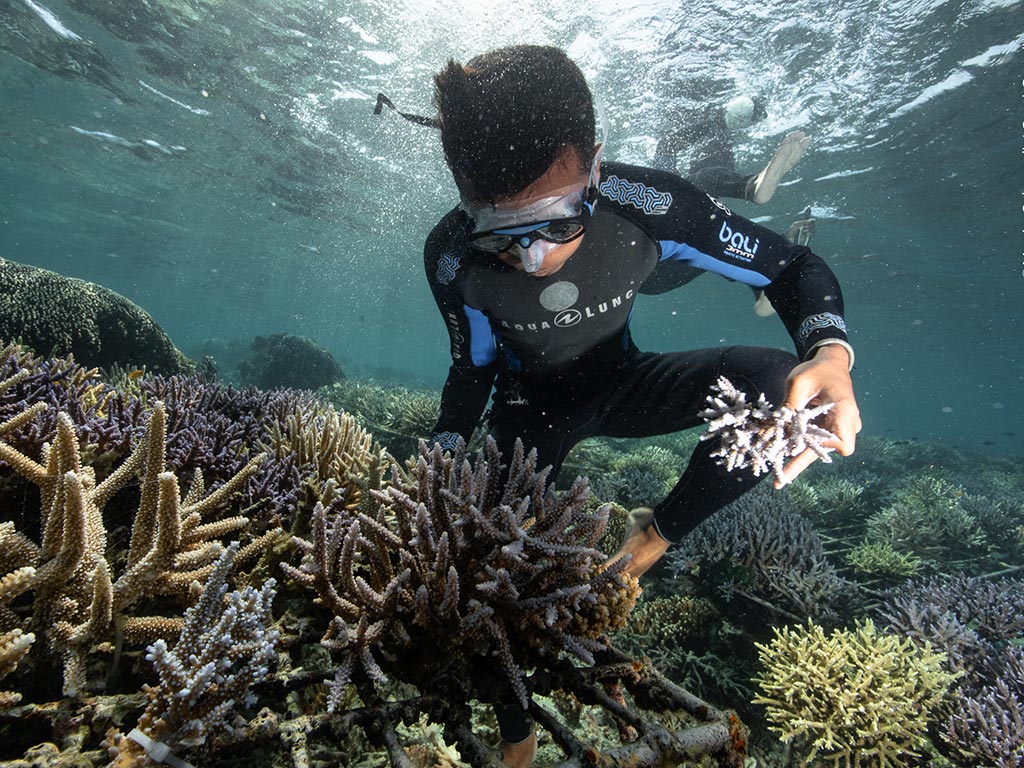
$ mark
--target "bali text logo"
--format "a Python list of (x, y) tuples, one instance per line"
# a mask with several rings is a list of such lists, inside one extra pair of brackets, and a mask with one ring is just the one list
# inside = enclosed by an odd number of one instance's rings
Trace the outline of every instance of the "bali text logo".
[(722, 242), (726, 244), (726, 254), (748, 262), (753, 261), (756, 255), (759, 244), (759, 239), (754, 240), (753, 246), (751, 246), (749, 236), (737, 230), (735, 231), (729, 226), (727, 222), (723, 222), (719, 237)]

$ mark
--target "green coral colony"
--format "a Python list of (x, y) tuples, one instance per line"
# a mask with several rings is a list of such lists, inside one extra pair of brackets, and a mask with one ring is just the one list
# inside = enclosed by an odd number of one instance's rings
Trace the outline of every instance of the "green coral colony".
[[(431, 426), (437, 395), (345, 379), (317, 391), (239, 389), (195, 376), (95, 370), (11, 344), (0, 351), (0, 761), (5, 765), (229, 765), (260, 755), (278, 765), (396, 765), (497, 765), (490, 709), (496, 691), (511, 689), (543, 729), (541, 760), (566, 765), (782, 765), (782, 745), (801, 765), (879, 766), (1024, 764), (1024, 596), (1021, 582), (1022, 478), (1016, 466), (923, 446), (867, 440), (858, 457), (779, 492), (756, 491), (715, 517), (676, 548), (665, 567), (640, 588), (606, 557), (621, 537), (625, 508), (652, 502), (675, 482), (696, 436), (584, 443), (566, 461), (585, 478), (557, 491), (526, 449), (500, 458), (492, 442), (450, 453), (415, 445)], [(748, 733), (740, 719), (766, 722), (766, 730)]]

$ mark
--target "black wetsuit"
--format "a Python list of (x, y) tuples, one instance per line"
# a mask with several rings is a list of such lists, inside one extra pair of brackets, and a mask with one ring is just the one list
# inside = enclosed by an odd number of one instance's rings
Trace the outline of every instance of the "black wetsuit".
[[(827, 338), (847, 339), (840, 288), (830, 268), (806, 247), (793, 246), (776, 233), (744, 219), (673, 173), (615, 163), (604, 163), (599, 200), (580, 247), (556, 274), (539, 278), (505, 264), (495, 256), (467, 248), (467, 216), (456, 208), (442, 219), (429, 236), (425, 250), (426, 274), (450, 335), (452, 360), (433, 439), (451, 448), (457, 435), (468, 441), (496, 384), (488, 425), (506, 457), (517, 437), (538, 450), (541, 467), (551, 463), (556, 473), (569, 450), (579, 441), (592, 436), (637, 437), (668, 433), (695, 426), (705, 398), (719, 375), (725, 375), (755, 398), (761, 391), (774, 404), (783, 402), (785, 377), (798, 360), (788, 353), (772, 349), (737, 347), (662, 354), (640, 352), (630, 338), (629, 323), (638, 292), (658, 292), (659, 275), (677, 270), (710, 271), (764, 290), (793, 338), (801, 360), (816, 343)], [(754, 485), (757, 480), (747, 472), (728, 473), (710, 457), (711, 444), (702, 442), (670, 496), (653, 506), (660, 533), (675, 542), (707, 517)]]
[(686, 153), (692, 158), (685, 177), (698, 187), (716, 198), (748, 199), (748, 189), (751, 181), (758, 174), (742, 174), (737, 171), (733, 149), (722, 106), (714, 103), (693, 113), (671, 116), (666, 121), (662, 136), (657, 145), (653, 162), (654, 167), (673, 172), (677, 171), (677, 155)]

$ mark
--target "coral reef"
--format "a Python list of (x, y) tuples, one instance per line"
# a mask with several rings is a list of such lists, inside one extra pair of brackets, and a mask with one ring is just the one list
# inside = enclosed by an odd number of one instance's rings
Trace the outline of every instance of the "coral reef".
[[(101, 477), (129, 453), (145, 432), (152, 401), (162, 401), (167, 415), (165, 452), (168, 469), (182, 476), (200, 471), (213, 490), (239, 472), (264, 446), (270, 444), (292, 415), (306, 425), (329, 410), (310, 394), (289, 390), (264, 391), (253, 388), (240, 389), (187, 376), (140, 375), (120, 390), (103, 383), (96, 369), (85, 369), (70, 359), (40, 360), (22, 347), (11, 345), (0, 351), (0, 380), (11, 378), (21, 369), (28, 372), (0, 394), (0, 421), (41, 402), (51, 407), (9, 432), (5, 440), (25, 455), (40, 455), (44, 443), (52, 443), (57, 432), (57, 414), (64, 412), (72, 419), (81, 445), (83, 462), (92, 465)], [(291, 514), (308, 491), (301, 473), (309, 468), (297, 466), (297, 457), (289, 454), (260, 466), (243, 487), (244, 506), (248, 515), (262, 526)]]
[(830, 432), (814, 424), (814, 420), (831, 409), (831, 403), (809, 409), (773, 408), (761, 394), (754, 405), (747, 402), (746, 393), (738, 389), (726, 377), (720, 377), (707, 398), (708, 407), (699, 414), (708, 424), (708, 430), (700, 439), (705, 440), (718, 439), (721, 446), (710, 455), (721, 457), (721, 463), (730, 471), (739, 468), (749, 468), (755, 476), (771, 472), (779, 483), (786, 483), (782, 470), (787, 460), (810, 448), (826, 463), (831, 462), (830, 449), (822, 441), (835, 438)]
[(311, 340), (304, 337), (280, 333), (267, 337), (257, 336), (252, 344), (250, 356), (238, 365), (242, 384), (265, 389), (288, 388), (313, 390), (333, 384), (345, 378), (340, 366), (332, 355)]
[[(636, 582), (621, 575), (623, 563), (602, 569), (604, 555), (593, 548), (603, 532), (607, 514), (585, 512), (587, 485), (581, 480), (561, 499), (545, 490), (547, 471), (537, 471), (535, 454), (525, 455), (519, 444), (504, 482), (495, 443), (491, 440), (472, 466), (466, 459), (464, 445), (453, 455), (421, 445), (419, 458), (405, 469), (395, 465), (387, 488), (374, 494), (380, 504), (374, 514), (328, 514), (321, 504), (313, 514), (313, 540), (295, 539), (306, 555), (301, 568), (286, 567), (288, 574), (318, 593), (319, 601), (334, 613), (322, 642), (343, 657), (330, 699), (334, 708), (357, 668), (378, 685), (387, 682), (386, 666), (395, 677), (422, 687), (455, 663), (497, 656), (507, 681), (525, 709), (529, 698), (522, 669), (554, 661), (562, 650), (593, 664), (593, 651), (605, 648), (599, 637), (623, 624), (636, 598)], [(459, 673), (471, 678), (468, 667)]]
[(190, 363), (174, 346), (165, 333), (147, 313), (124, 297), (98, 285), (63, 276), (51, 271), (0, 259), (0, 282), (4, 287), (5, 300), (0, 305), (0, 339), (18, 338), (32, 348), (57, 355), (73, 354), (77, 359), (90, 366), (108, 367), (118, 363), (171, 374), (190, 369)]
[(1024, 755), (1024, 724), (1021, 720), (1021, 704), (1024, 700), (1024, 651), (1018, 644), (1024, 640), (1024, 581), (1013, 579), (994, 581), (958, 576), (910, 582), (890, 594), (878, 611), (892, 629), (919, 643), (932, 645), (945, 653), (947, 669), (960, 677), (956, 694), (942, 709), (942, 732), (951, 754), (962, 765), (1016, 766)]
[(227, 578), (239, 550), (236, 542), (221, 554), (196, 603), (185, 612), (182, 630), (172, 651), (162, 638), (148, 647), (146, 660), (152, 663), (160, 678), (160, 685), (143, 687), (150, 701), (136, 727), (126, 738), (115, 729), (108, 734), (108, 741), (117, 752), (111, 768), (141, 768), (151, 763), (145, 757), (152, 754), (154, 741), (163, 749), (174, 751), (203, 744), (212, 733), (224, 727), (224, 722), (238, 705), (255, 703), (255, 697), (250, 691), (252, 686), (267, 677), (276, 659), (277, 631), (268, 628), (271, 622), (271, 604), (275, 595), (275, 582), (271, 578), (258, 590), (252, 587), (228, 593)]
[[(39, 463), (0, 440), (0, 459), (40, 488), (42, 538), (35, 557), (33, 624), (46, 639), (49, 650), (63, 660), (65, 696), (80, 696), (86, 687), (85, 657), (93, 646), (114, 636), (115, 628), (127, 637), (145, 636), (154, 627), (167, 627), (164, 621), (128, 616), (127, 611), (144, 597), (187, 593), (192, 582), (209, 574), (222, 546), (214, 540), (248, 525), (248, 517), (234, 516), (213, 521), (203, 520), (224, 503), (254, 471), (261, 457), (253, 460), (216, 491), (206, 496), (201, 475), (197, 475), (182, 503), (176, 476), (164, 469), (165, 412), (159, 401), (154, 408), (145, 437), (117, 470), (97, 485), (94, 469), (84, 464), (73, 424), (67, 414), (59, 414), (55, 441), (46, 447)], [(113, 564), (107, 560), (107, 535), (102, 508), (120, 489), (138, 476), (142, 490), (132, 529), (127, 559), (123, 572), (115, 579)], [(10, 431), (10, 424), (32, 418), (47, 406), (41, 402), (5, 423), (2, 432)], [(252, 557), (274, 540), (277, 530), (247, 547), (246, 557)]]
[(835, 766), (890, 766), (897, 768), (914, 765), (915, 750), (921, 747), (934, 713), (956, 676), (943, 669), (944, 654), (933, 652), (928, 644), (919, 647), (912, 640), (878, 632), (868, 619), (851, 631), (835, 630), (828, 638), (821, 627), (809, 621), (806, 627), (776, 629), (773, 642), (758, 645), (764, 670), (756, 681), (764, 693), (754, 701), (765, 706), (770, 728), (784, 741), (795, 745), (804, 751), (804, 766), (821, 759)]
[(668, 493), (682, 472), (684, 460), (669, 450), (655, 446), (645, 446), (612, 459), (607, 470), (598, 474), (592, 482), (592, 491), (599, 498), (606, 501), (613, 501), (629, 509), (638, 506), (652, 506)]
[(792, 501), (768, 489), (756, 488), (712, 517), (686, 538), (667, 557), (667, 564), (677, 576), (686, 575), (694, 576), (709, 588), (724, 590), (728, 595), (755, 598), (755, 602), (781, 603), (787, 615), (824, 617), (832, 615), (834, 603), (850, 586), (827, 560), (819, 538), (808, 521), (795, 513)]

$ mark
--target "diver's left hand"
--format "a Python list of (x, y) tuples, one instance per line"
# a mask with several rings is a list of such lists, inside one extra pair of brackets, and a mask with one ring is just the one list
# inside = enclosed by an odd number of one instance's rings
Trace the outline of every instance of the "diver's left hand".
[[(843, 346), (833, 344), (819, 347), (813, 358), (795, 367), (787, 378), (787, 397), (784, 405), (794, 409), (834, 402), (833, 408), (821, 418), (820, 425), (834, 434), (836, 439), (823, 441), (823, 445), (834, 449), (844, 456), (854, 453), (857, 434), (861, 431), (862, 424), (849, 371), (849, 354)], [(789, 483), (819, 457), (810, 449), (806, 449), (787, 463), (783, 470), (785, 483)], [(776, 478), (773, 485), (777, 489), (784, 485)]]

